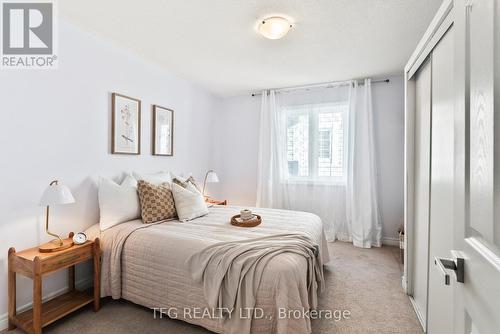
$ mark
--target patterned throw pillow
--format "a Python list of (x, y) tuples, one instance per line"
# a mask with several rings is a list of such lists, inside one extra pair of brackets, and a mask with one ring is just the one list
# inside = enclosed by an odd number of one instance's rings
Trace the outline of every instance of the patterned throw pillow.
[(183, 187), (183, 188), (187, 188), (188, 184), (189, 183), (193, 184), (196, 189), (201, 192), (201, 190), (199, 186), (193, 176), (189, 176), (185, 181), (179, 180), (181, 179), (175, 178), (172, 181), (172, 182), (177, 184)]
[(141, 212), (143, 223), (151, 223), (175, 217), (177, 216), (174, 199), (172, 193), (170, 185), (167, 183), (163, 183), (159, 185), (155, 185), (139, 179), (138, 184), (138, 190), (141, 207)]

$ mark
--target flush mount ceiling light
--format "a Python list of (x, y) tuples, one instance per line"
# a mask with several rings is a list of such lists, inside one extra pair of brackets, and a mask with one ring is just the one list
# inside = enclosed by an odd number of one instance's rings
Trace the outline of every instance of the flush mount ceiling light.
[(291, 22), (286, 18), (278, 16), (273, 16), (261, 20), (258, 27), (258, 32), (268, 39), (279, 39), (285, 36), (288, 32), (292, 26)]

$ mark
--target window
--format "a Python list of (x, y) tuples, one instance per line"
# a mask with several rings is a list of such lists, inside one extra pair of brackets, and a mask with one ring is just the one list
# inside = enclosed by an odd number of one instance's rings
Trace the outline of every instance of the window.
[(327, 182), (345, 182), (347, 133), (347, 122), (348, 106), (346, 102), (345, 103), (323, 104), (287, 107), (283, 108), (286, 118), (286, 145), (288, 172), (288, 180)]

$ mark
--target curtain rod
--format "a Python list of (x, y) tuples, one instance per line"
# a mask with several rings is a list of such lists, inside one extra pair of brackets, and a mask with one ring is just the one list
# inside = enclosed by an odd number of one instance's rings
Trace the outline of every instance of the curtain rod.
[[(304, 90), (314, 88), (323, 88), (321, 87), (329, 88), (335, 86), (349, 85), (352, 81), (358, 81), (358, 85), (362, 85), (364, 84), (364, 80), (348, 80), (346, 81), (337, 81), (315, 84), (299, 86), (294, 86), (276, 89), (275, 90), (279, 92), (280, 91)], [(378, 80), (372, 80), (371, 83), (389, 83), (391, 79), (380, 79)], [(256, 93), (252, 93), (251, 95), (252, 97), (262, 95), (262, 94), (263, 93), (260, 92)]]

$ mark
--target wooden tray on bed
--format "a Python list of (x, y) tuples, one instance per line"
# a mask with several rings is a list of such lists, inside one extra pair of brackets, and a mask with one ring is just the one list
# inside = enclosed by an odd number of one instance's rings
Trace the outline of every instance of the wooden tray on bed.
[(257, 217), (257, 219), (253, 219), (249, 221), (245, 222), (246, 221), (240, 222), (239, 223), (236, 219), (236, 218), (240, 218), (240, 214), (237, 214), (231, 218), (231, 224), (238, 227), (254, 227), (260, 225), (262, 221), (260, 215), (255, 214), (253, 215)]

